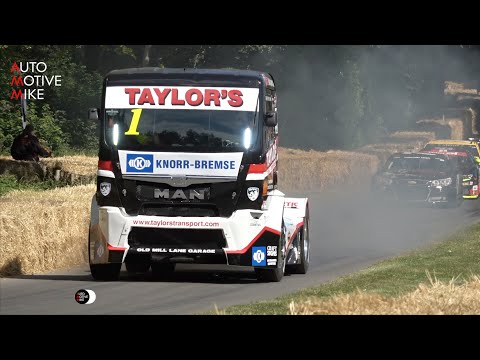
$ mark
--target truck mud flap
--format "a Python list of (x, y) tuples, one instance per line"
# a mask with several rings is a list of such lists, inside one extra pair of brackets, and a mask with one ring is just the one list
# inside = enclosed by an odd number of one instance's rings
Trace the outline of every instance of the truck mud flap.
[(236, 251), (227, 251), (228, 264), (238, 266), (270, 267), (277, 267), (278, 255), (281, 249), (278, 248), (280, 233), (273, 229), (269, 229), (260, 233), (259, 237), (255, 239), (244, 249)]

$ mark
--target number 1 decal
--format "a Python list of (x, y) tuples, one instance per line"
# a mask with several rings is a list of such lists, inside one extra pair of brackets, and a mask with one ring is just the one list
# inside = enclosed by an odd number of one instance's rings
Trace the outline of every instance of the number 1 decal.
[(137, 130), (139, 121), (141, 116), (142, 110), (143, 109), (132, 109), (131, 112), (133, 113), (131, 123), (129, 128), (128, 131), (125, 132), (125, 135), (139, 135), (139, 133)]

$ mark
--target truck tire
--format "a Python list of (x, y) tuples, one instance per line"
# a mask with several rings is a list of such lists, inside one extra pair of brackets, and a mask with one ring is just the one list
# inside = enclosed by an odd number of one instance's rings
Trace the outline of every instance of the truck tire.
[(288, 271), (293, 274), (306, 274), (308, 270), (309, 266), (310, 248), (309, 225), (309, 219), (307, 214), (304, 224), (297, 234), (297, 238), (296, 240), (298, 245), (298, 249), (300, 256), (300, 263), (288, 266)]
[(121, 268), (122, 263), (95, 264), (90, 264), (90, 242), (91, 244), (90, 237), (89, 233), (88, 242), (88, 251), (90, 271), (92, 276), (94, 280), (101, 281), (113, 281), (118, 280)]
[(158, 280), (167, 279), (174, 273), (175, 269), (175, 263), (152, 262), (151, 266), (152, 272), (152, 276), (156, 279)]
[(121, 268), (122, 263), (111, 263), (107, 264), (90, 264), (90, 269), (92, 277), (96, 280), (101, 281), (114, 281), (118, 280)]
[(286, 263), (285, 242), (286, 242), (285, 235), (285, 225), (282, 219), (281, 237), (278, 249), (283, 249), (279, 253), (279, 257), (276, 268), (255, 268), (255, 272), (258, 280), (265, 282), (280, 282), (284, 275), (286, 267)]

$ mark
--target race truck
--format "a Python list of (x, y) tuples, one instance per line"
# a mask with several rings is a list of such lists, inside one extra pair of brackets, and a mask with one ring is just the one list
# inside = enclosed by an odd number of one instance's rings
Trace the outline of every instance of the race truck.
[(108, 281), (118, 279), (123, 262), (129, 274), (143, 274), (151, 270), (155, 277), (164, 277), (174, 272), (176, 264), (224, 264), (235, 270), (235, 266), (251, 267), (260, 281), (280, 282), (286, 272), (304, 274), (308, 271), (310, 247), (309, 198), (289, 198), (278, 189), (278, 131), (277, 94), (273, 77), (269, 73), (245, 70), (136, 68), (110, 71), (104, 78), (101, 108), (89, 109), (89, 119), (100, 122), (100, 135), (96, 193), (92, 199), (88, 249), (91, 274), (95, 280)]

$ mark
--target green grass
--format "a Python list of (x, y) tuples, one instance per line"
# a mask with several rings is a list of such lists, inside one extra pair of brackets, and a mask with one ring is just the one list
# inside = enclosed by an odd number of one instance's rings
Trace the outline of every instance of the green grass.
[(61, 184), (52, 181), (34, 182), (18, 181), (14, 175), (8, 174), (2, 174), (0, 177), (0, 197), (11, 191), (16, 190), (36, 190), (41, 191), (55, 188), (60, 186)]
[[(297, 302), (310, 297), (323, 298), (343, 293), (351, 293), (358, 289), (368, 292), (373, 292), (388, 296), (397, 296), (415, 290), (419, 284), (428, 282), (427, 271), (433, 277), (447, 282), (455, 278), (457, 283), (461, 283), (469, 278), (473, 274), (480, 274), (480, 223), (468, 228), (437, 244), (414, 251), (404, 255), (383, 261), (356, 273), (342, 277), (314, 288), (309, 288), (268, 301), (258, 302), (246, 305), (231, 306), (225, 309), (219, 309), (219, 313), (232, 314), (288, 314), (288, 304), (293, 300)], [(217, 313), (213, 311), (208, 314)]]

